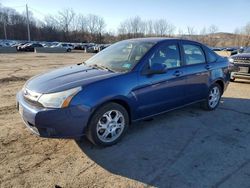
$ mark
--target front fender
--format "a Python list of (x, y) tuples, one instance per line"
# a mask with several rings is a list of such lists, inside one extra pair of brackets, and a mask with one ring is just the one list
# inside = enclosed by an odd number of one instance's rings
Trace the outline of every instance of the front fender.
[(131, 114), (134, 114), (133, 109), (136, 109), (137, 102), (137, 98), (133, 95), (133, 89), (137, 87), (137, 76), (136, 72), (133, 72), (122, 75), (119, 75), (119, 76), (106, 79), (93, 83), (83, 88), (83, 90), (78, 93), (72, 100), (70, 105), (84, 105), (90, 107), (92, 113), (95, 109), (96, 109), (101, 105), (110, 101), (122, 101), (127, 104), (130, 108), (131, 110)]

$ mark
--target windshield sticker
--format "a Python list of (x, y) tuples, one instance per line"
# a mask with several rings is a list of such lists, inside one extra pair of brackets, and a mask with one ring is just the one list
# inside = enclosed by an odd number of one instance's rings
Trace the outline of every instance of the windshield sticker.
[(127, 63), (122, 66), (122, 67), (126, 68), (130, 68), (131, 66), (132, 65)]

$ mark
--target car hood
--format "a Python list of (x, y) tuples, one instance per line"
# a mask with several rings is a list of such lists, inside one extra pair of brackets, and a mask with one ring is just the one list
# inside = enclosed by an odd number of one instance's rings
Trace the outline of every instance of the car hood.
[(80, 86), (84, 86), (90, 83), (107, 78), (115, 76), (120, 74), (122, 73), (114, 73), (109, 71), (103, 70), (98, 69), (82, 65), (72, 65), (74, 66), (70, 66), (54, 70), (50, 72), (36, 76), (32, 78), (26, 82), (25, 87), (30, 90), (39, 93), (51, 93), (63, 91), (69, 89)]
[(230, 57), (234, 58), (238, 58), (236, 59), (241, 58), (250, 58), (250, 53), (240, 53), (242, 54), (237, 54)]

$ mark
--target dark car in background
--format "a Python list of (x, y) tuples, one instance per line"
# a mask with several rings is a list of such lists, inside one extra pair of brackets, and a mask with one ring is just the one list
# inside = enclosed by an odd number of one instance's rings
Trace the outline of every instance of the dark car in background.
[(30, 43), (28, 42), (22, 42), (17, 44), (15, 44), (17, 45), (12, 47), (16, 47), (17, 51), (23, 51), (21, 50), (22, 48), (23, 47), (28, 44)]
[(39, 43), (28, 43), (24, 45), (23, 45), (19, 48), (18, 49), (19, 51), (34, 52), (34, 49), (39, 47), (43, 47), (43, 45)]
[(86, 135), (92, 143), (104, 146), (108, 146), (117, 143), (125, 133), (129, 125), (133, 122), (149, 118), (156, 115), (197, 102), (201, 102), (206, 110), (212, 110), (216, 109), (220, 102), (221, 96), (226, 89), (230, 78), (228, 59), (219, 56), (210, 49), (202, 44), (193, 41), (177, 39), (153, 38), (144, 38), (127, 40), (116, 43), (95, 55), (84, 63), (66, 67), (36, 76), (27, 81), (23, 88), (17, 95), (17, 107), (27, 127), (34, 133), (43, 137), (64, 138), (73, 138)]
[(234, 67), (233, 71), (231, 72), (231, 76), (230, 80), (233, 81), (238, 78), (239, 79), (246, 79), (250, 80), (250, 47), (248, 47), (239, 51), (241, 52), (235, 55), (232, 55), (230, 58), (231, 63), (233, 63)]

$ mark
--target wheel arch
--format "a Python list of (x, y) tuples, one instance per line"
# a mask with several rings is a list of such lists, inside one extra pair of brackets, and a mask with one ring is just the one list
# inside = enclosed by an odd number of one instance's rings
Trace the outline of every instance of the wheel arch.
[(131, 106), (130, 106), (128, 101), (125, 101), (127, 100), (122, 98), (116, 97), (118, 98), (114, 98), (106, 100), (98, 104), (92, 109), (90, 117), (87, 124), (88, 125), (94, 113), (102, 106), (109, 103), (115, 103), (120, 105), (125, 108), (128, 113), (129, 119), (129, 124), (131, 124), (132, 120), (132, 110)]
[(216, 83), (217, 84), (221, 87), (222, 91), (222, 95), (224, 93), (225, 85), (224, 81), (221, 79), (216, 79), (212, 84)]

